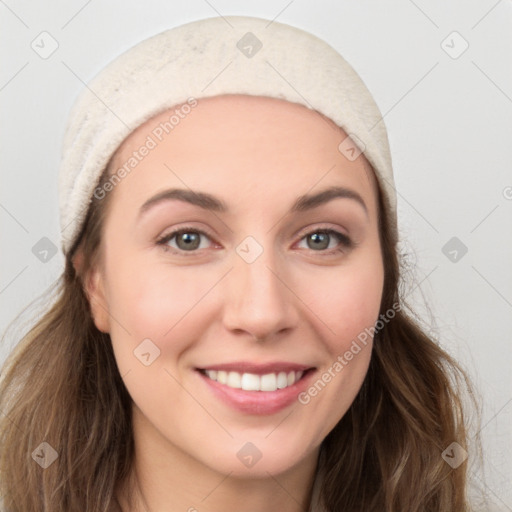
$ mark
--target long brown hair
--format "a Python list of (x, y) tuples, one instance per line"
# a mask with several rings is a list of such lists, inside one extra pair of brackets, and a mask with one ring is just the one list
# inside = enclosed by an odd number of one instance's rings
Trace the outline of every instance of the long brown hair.
[[(93, 197), (79, 240), (66, 257), (64, 272), (58, 281), (56, 297), (52, 306), (21, 340), (4, 363), (0, 384), (0, 488), (5, 512), (106, 512), (116, 510), (116, 488), (130, 473), (134, 455), (131, 410), (132, 401), (118, 370), (109, 335), (99, 331), (94, 324), (84, 284), (90, 268), (99, 256), (102, 229), (109, 202), (109, 194), (102, 200)], [(470, 510), (467, 498), (467, 460), (454, 469), (440, 455), (454, 441), (464, 449), (468, 450), (468, 427), (462, 399), (466, 395), (474, 402), (470, 384), (464, 371), (420, 325), (401, 294), (401, 264), (397, 246), (398, 238), (390, 220), (388, 203), (379, 186), (379, 224), (385, 276), (381, 307), (382, 314), (398, 303), (401, 307), (385, 327), (376, 333), (369, 369), (361, 389), (348, 411), (322, 443), (320, 456), (322, 475), (320, 496), (327, 512), (462, 512)], [(71, 260), (79, 245), (83, 255), (83, 265), (77, 273)], [(56, 460), (44, 468), (36, 461), (52, 461), (50, 447), (58, 453)], [(98, 185), (109, 179), (107, 167)]]

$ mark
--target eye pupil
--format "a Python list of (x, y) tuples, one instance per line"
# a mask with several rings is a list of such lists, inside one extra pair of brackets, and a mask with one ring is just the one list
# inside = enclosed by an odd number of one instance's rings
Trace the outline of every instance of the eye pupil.
[[(197, 233), (185, 232), (177, 235), (177, 244), (180, 249), (196, 249), (198, 246), (200, 238), (200, 235)], [(180, 241), (182, 241), (186, 244), (182, 247), (180, 247)]]
[(327, 233), (319, 232), (318, 233), (314, 233), (309, 236), (310, 240), (314, 241), (315, 242), (313, 246), (314, 247), (318, 248), (323, 249), (327, 248), (329, 244), (329, 236)]
[[(166, 245), (173, 240), (177, 247), (178, 251), (193, 253), (200, 248), (202, 235), (209, 239), (209, 236), (202, 232), (194, 229), (183, 229), (174, 232), (160, 240), (158, 244)], [(331, 237), (335, 237), (342, 244), (347, 248), (351, 248), (351, 243), (349, 239), (333, 230), (324, 230), (312, 231), (301, 239), (306, 241), (308, 247), (316, 252), (322, 252), (329, 248)]]

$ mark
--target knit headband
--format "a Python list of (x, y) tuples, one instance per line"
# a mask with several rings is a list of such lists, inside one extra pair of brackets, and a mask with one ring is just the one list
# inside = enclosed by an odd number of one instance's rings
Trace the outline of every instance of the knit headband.
[[(272, 97), (304, 105), (327, 116), (351, 137), (342, 141), (338, 149), (348, 160), (355, 160), (362, 152), (373, 167), (381, 189), (389, 200), (392, 221), (396, 229), (396, 198), (387, 132), (380, 112), (372, 96), (359, 76), (338, 52), (316, 36), (295, 27), (260, 18), (241, 16), (226, 16), (199, 20), (170, 29), (143, 41), (116, 58), (89, 83), (73, 106), (64, 139), (62, 159), (59, 174), (59, 203), (63, 253), (67, 254), (76, 243), (100, 177), (114, 153), (128, 135), (147, 120), (176, 105), (190, 106), (197, 99), (226, 94), (241, 94)], [(187, 114), (179, 111), (175, 117)], [(170, 118), (169, 126), (176, 121)]]

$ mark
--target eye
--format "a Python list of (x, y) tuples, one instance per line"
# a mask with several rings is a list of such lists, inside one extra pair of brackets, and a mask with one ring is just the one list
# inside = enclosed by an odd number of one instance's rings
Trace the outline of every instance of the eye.
[[(178, 230), (176, 230), (168, 234), (157, 240), (156, 244), (163, 246), (164, 250), (169, 250), (175, 252), (193, 252), (197, 249), (201, 249), (205, 247), (200, 247), (201, 243), (201, 236), (210, 239), (209, 235), (203, 231), (196, 228), (185, 227)], [(176, 245), (171, 245), (169, 242), (173, 241), (173, 239), (176, 239)]]
[[(322, 252), (328, 249), (334, 249), (325, 253), (330, 254), (352, 248), (354, 244), (348, 236), (333, 229), (317, 229), (306, 234), (301, 240), (306, 240), (307, 248), (311, 248), (316, 252)], [(338, 244), (331, 245), (332, 240), (337, 240)]]
[[(201, 237), (211, 240), (210, 235), (203, 231), (196, 228), (188, 227), (184, 227), (166, 234), (155, 242), (165, 250), (177, 253), (189, 253), (193, 254), (196, 250), (208, 247), (201, 247)], [(299, 240), (305, 240), (309, 248), (316, 252), (325, 252), (325, 254), (331, 254), (352, 248), (355, 244), (348, 236), (333, 229), (326, 229), (320, 228), (308, 233)], [(338, 245), (331, 246), (332, 240), (338, 240)], [(332, 249), (327, 252), (326, 249)]]

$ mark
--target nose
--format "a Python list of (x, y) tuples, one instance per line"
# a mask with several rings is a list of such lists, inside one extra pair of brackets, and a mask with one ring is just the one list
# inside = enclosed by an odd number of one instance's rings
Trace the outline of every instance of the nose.
[(245, 334), (264, 342), (286, 331), (291, 331), (297, 324), (299, 317), (297, 309), (297, 300), (287, 281), (287, 274), (283, 269), (283, 264), (277, 266), (271, 250), (265, 250), (253, 263), (247, 263), (235, 253), (234, 257), (235, 261), (233, 270), (229, 274), (226, 293), (224, 297), (224, 327), (239, 336)]

